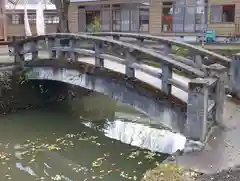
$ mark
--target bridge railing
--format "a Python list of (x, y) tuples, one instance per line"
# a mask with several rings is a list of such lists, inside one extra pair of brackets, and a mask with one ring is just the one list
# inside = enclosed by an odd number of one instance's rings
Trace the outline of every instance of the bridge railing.
[[(185, 102), (187, 103), (187, 114), (186, 129), (185, 133), (189, 138), (197, 140), (205, 140), (210, 125), (214, 122), (221, 122), (223, 114), (224, 94), (224, 87), (223, 78), (226, 71), (225, 67), (219, 64), (213, 64), (206, 66), (206, 71), (204, 72), (194, 67), (187, 65), (172, 58), (142, 47), (128, 43), (102, 37), (98, 37), (84, 34), (50, 34), (41, 36), (25, 38), (27, 39), (8, 43), (15, 48), (13, 53), (16, 64), (19, 64), (24, 67), (29, 65), (33, 62), (41, 62), (39, 51), (42, 51), (43, 44), (46, 45), (49, 56), (49, 61), (47, 61), (50, 67), (52, 62), (56, 62), (58, 60), (62, 60), (68, 63), (81, 61), (81, 55), (93, 56), (95, 60), (94, 65), (101, 68), (106, 68), (105, 60), (109, 60), (126, 66), (124, 74), (128, 77), (136, 78), (136, 70), (139, 70), (148, 74), (151, 76), (162, 80), (161, 91), (169, 96), (172, 94), (172, 88), (173, 86), (185, 92), (186, 96)], [(191, 74), (192, 78), (188, 82), (184, 83), (174, 78), (175, 73), (175, 68)], [(139, 54), (144, 54), (152, 58), (150, 59), (159, 64), (161, 69), (153, 69), (147, 66), (142, 62), (141, 57), (138, 57)], [(31, 61), (26, 61), (25, 55), (31, 52)], [(148, 85), (152, 85), (150, 81)], [(173, 95), (177, 97), (179, 95)]]
[(163, 46), (161, 49), (161, 53), (167, 55), (171, 54), (171, 49), (174, 46), (182, 48), (189, 50), (188, 51), (189, 56), (191, 56), (195, 67), (198, 68), (202, 68), (201, 66), (205, 64), (209, 64), (216, 63), (222, 64), (224, 66), (229, 67), (231, 62), (231, 59), (213, 52), (212, 52), (200, 47), (197, 47), (188, 43), (183, 42), (181, 41), (175, 40), (168, 38), (159, 36), (155, 36), (147, 34), (128, 33), (118, 32), (95, 32), (93, 33), (88, 33), (89, 35), (100, 36), (110, 36), (114, 39), (118, 40), (122, 37), (123, 38), (130, 38), (138, 40), (139, 41), (140, 45), (144, 45), (144, 41), (149, 41), (154, 42), (158, 44), (162, 44)]
[[(120, 37), (122, 41), (131, 41), (128, 39), (133, 39), (137, 40), (137, 44), (143, 46), (149, 47), (148, 45), (153, 43), (158, 46), (157, 49), (153, 46), (152, 49), (159, 50), (159, 45), (161, 47), (159, 53), (170, 57), (180, 62), (182, 62), (188, 65), (199, 69), (206, 73), (207, 71), (206, 65), (207, 66), (214, 63), (220, 64), (228, 68), (228, 70), (225, 76), (225, 86), (226, 90), (230, 93), (234, 93), (235, 87), (234, 89), (235, 84), (232, 84), (231, 77), (232, 70), (230, 69), (234, 66), (231, 65), (231, 58), (226, 57), (203, 48), (180, 41), (164, 37), (159, 36), (155, 36), (147, 34), (128, 33), (118, 32), (96, 32), (92, 33), (88, 33), (89, 35), (109, 37), (112, 37), (113, 39), (120, 40)], [(174, 54), (171, 49), (176, 49), (180, 47), (180, 54)], [(184, 51), (184, 55), (181, 55), (182, 48), (188, 51)]]

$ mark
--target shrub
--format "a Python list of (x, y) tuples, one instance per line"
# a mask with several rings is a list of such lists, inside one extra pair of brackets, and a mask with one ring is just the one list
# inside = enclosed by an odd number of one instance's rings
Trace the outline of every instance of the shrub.
[(89, 26), (88, 24), (87, 30), (88, 28), (88, 32), (93, 32), (91, 33), (95, 32), (99, 32), (101, 29), (101, 22), (100, 17), (96, 16), (96, 18), (95, 16), (91, 24)]

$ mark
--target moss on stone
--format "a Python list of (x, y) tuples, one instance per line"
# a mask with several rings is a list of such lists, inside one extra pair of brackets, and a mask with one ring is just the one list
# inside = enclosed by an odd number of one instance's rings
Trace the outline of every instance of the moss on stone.
[(195, 181), (195, 180), (198, 175), (198, 173), (194, 171), (190, 170), (188, 170), (174, 163), (168, 163), (166, 164), (161, 164), (157, 167), (153, 169), (146, 172), (142, 180), (143, 181)]

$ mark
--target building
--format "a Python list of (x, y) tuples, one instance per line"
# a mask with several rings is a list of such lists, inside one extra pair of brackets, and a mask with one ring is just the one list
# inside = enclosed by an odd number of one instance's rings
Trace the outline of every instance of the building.
[(150, 0), (152, 1), (141, 0), (72, 0), (70, 5), (69, 14), (69, 23), (71, 32), (86, 32), (94, 17), (100, 17), (101, 22), (101, 31), (141, 32), (149, 33), (159, 35), (193, 35), (201, 32), (206, 29), (213, 29), (217, 31), (217, 35), (224, 35), (226, 36), (230, 34), (239, 33), (240, 13), (240, 0)]
[[(201, 33), (206, 29), (212, 29), (217, 31), (217, 35), (222, 35), (227, 36), (230, 34), (240, 34), (240, 0), (71, 0), (71, 3), (69, 7), (69, 25), (70, 31), (76, 33), (89, 31), (89, 27), (93, 21), (94, 17), (99, 17), (101, 27), (101, 31), (107, 31), (144, 33), (148, 33), (156, 35), (193, 35)], [(0, 7), (0, 40), (5, 40), (9, 37), (16, 36), (25, 36), (24, 25), (24, 0), (21, 0), (16, 6), (12, 4), (7, 0), (1, 0)], [(55, 5), (49, 1), (45, 7), (44, 13), (46, 25), (46, 32), (49, 33), (56, 32), (56, 25), (59, 21), (56, 11)], [(32, 32), (36, 34), (36, 5), (40, 0), (28, 0), (27, 9)]]
[[(13, 36), (25, 36), (24, 21), (24, 0), (20, 0), (18, 4), (16, 5), (12, 4), (7, 0), (5, 2), (5, 20), (6, 24), (5, 26), (6, 36), (9, 38)], [(56, 9), (55, 5), (49, 2), (45, 5), (44, 10), (44, 15), (46, 26), (46, 31), (47, 33), (51, 33), (56, 32), (56, 25), (59, 21), (59, 19), (57, 16)], [(27, 8), (29, 21), (32, 33), (34, 36), (36, 33), (36, 6), (38, 2), (39, 4), (39, 0), (28, 0)]]
[(88, 26), (91, 24), (94, 17), (100, 17), (101, 21), (101, 31), (111, 31), (134, 32), (149, 32), (149, 3), (144, 0), (119, 0), (95, 1), (89, 0), (91, 1), (86, 1), (72, 0), (69, 11), (69, 26), (71, 32), (84, 32), (88, 31)]
[[(181, 33), (186, 34), (184, 33), (200, 32), (204, 29), (213, 29), (217, 31), (217, 35), (227, 35), (239, 32), (239, 28), (240, 6), (240, 0), (174, 0), (174, 2), (163, 0), (151, 0), (152, 4), (150, 6), (150, 19), (151, 19), (150, 23), (152, 28), (150, 32), (158, 34), (159, 33), (165, 32)], [(162, 15), (162, 20), (157, 22), (156, 18)], [(156, 27), (161, 27), (161, 31)], [(161, 8), (162, 12), (157, 10)], [(173, 10), (168, 9), (172, 8)]]
[(0, 41), (5, 41), (7, 36), (6, 33), (6, 29), (5, 14), (5, 4), (3, 0), (1, 0), (0, 3)]

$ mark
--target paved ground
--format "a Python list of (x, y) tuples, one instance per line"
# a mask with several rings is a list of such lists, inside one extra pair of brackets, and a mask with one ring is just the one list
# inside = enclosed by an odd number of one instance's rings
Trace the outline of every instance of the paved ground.
[[(223, 125), (215, 129), (213, 134), (209, 140), (208, 144), (203, 152), (198, 152), (187, 154), (183, 156), (179, 156), (177, 159), (177, 163), (187, 168), (195, 169), (201, 172), (210, 174), (218, 172), (218, 171), (236, 167), (236, 166), (240, 165), (240, 137), (239, 139), (240, 131), (240, 101), (233, 100), (229, 98), (226, 98), (224, 117)], [(240, 171), (239, 174), (240, 176)]]
[(239, 181), (240, 179), (240, 169), (238, 168), (234, 168), (236, 169), (231, 169), (223, 171), (219, 173), (209, 174), (205, 174), (200, 176), (195, 180), (198, 181)]
[(13, 57), (9, 57), (8, 55), (9, 51), (8, 46), (0, 46), (0, 55), (1, 59), (0, 57), (0, 63), (11, 63), (15, 60), (14, 59)]

